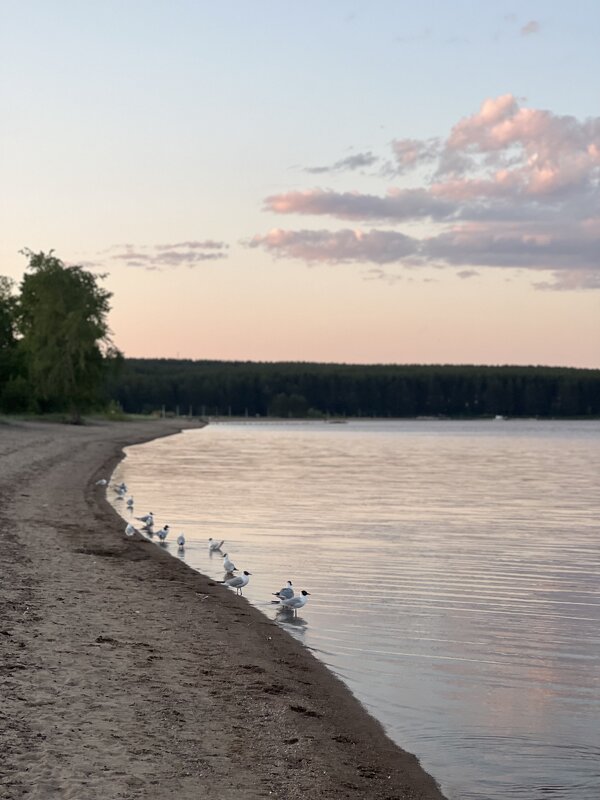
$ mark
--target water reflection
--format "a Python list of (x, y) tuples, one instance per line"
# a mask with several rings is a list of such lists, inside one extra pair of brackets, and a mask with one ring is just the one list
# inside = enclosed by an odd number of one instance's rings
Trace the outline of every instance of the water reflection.
[[(594, 476), (600, 475), (600, 423), (501, 423), (443, 423), (349, 424), (341, 426), (216, 426), (129, 449), (115, 476), (131, 485), (139, 502), (186, 532), (185, 562), (216, 580), (223, 578), (223, 563), (206, 550), (206, 531), (226, 542), (231, 560), (254, 575), (243, 595), (308, 647), (340, 676), (402, 746), (416, 753), (450, 798), (498, 800), (551, 795), (560, 800), (597, 800), (598, 750), (600, 619), (600, 543), (597, 536), (597, 489)], [(271, 603), (272, 593), (289, 577), (297, 587), (310, 586), (310, 602), (296, 620)]]
[(292, 635), (299, 641), (304, 642), (306, 630), (308, 626), (308, 622), (303, 618), (295, 614), (293, 610), (281, 607), (275, 612), (275, 620), (278, 624)]

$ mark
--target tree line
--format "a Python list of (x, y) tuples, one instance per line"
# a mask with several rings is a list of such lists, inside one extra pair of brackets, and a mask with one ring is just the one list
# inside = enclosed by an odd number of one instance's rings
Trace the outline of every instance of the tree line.
[(364, 417), (403, 417), (434, 416), (467, 418), (487, 416), (536, 417), (583, 417), (600, 416), (600, 370), (565, 368), (500, 366), (348, 365), (340, 364), (233, 362), (162, 359), (125, 359), (121, 370), (111, 386), (111, 395), (128, 413), (148, 413), (153, 411), (208, 416), (260, 416), (314, 418), (331, 416)]
[(99, 285), (102, 278), (78, 266), (67, 266), (52, 253), (23, 251), (29, 262), (20, 286), (0, 275), (0, 412), (68, 413), (72, 421), (79, 421), (83, 413), (113, 407), (131, 414), (165, 413), (204, 416), (251, 416), (289, 418), (358, 417), (413, 417), (426, 416), (464, 418), (492, 416), (529, 417), (600, 417), (600, 370), (540, 367), (483, 366), (368, 365), (202, 361), (163, 359), (125, 359), (112, 343), (107, 321), (111, 294)]

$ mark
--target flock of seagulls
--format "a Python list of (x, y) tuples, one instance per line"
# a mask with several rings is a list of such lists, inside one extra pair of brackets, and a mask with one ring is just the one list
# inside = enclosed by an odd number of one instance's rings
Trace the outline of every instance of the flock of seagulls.
[[(208, 537), (208, 549), (209, 555), (218, 554), (222, 555), (225, 580), (218, 582), (236, 591), (236, 595), (242, 595), (242, 590), (247, 585), (252, 574), (246, 570), (237, 575), (238, 569), (227, 553), (222, 553), (222, 548), (226, 540), (218, 540)], [(278, 599), (270, 602), (278, 604), (284, 609), (292, 611), (295, 617), (298, 611), (306, 604), (310, 593), (304, 589), (296, 596), (291, 580), (278, 591), (271, 594)], [(164, 544), (170, 532), (170, 526), (166, 523), (158, 531), (154, 531), (154, 516), (152, 512), (134, 518), (141, 523), (140, 530), (150, 537), (157, 536), (161, 544)], [(116, 500), (123, 500), (127, 494), (127, 488), (126, 483), (122, 482), (113, 487), (116, 494)], [(132, 537), (140, 531), (130, 522), (125, 526), (125, 536)], [(183, 552), (185, 548), (185, 537), (182, 532), (176, 539), (179, 551)], [(133, 512), (134, 500), (131, 495), (126, 502), (127, 509)], [(109, 486), (109, 481), (101, 478), (95, 484), (99, 486)]]

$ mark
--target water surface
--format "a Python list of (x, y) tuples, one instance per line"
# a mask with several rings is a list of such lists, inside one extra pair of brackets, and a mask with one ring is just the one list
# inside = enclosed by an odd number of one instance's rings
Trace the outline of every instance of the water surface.
[[(136, 515), (152, 510), (160, 526), (166, 522), (188, 539), (183, 559), (207, 575), (222, 578), (221, 559), (207, 554), (207, 537), (225, 539), (225, 548), (239, 568), (253, 573), (244, 595), (300, 639), (346, 683), (401, 747), (415, 753), (451, 800), (500, 800), (515, 799), (596, 800), (600, 795), (600, 543), (597, 524), (600, 465), (600, 423), (520, 421), (459, 422), (411, 421), (394, 422), (218, 424), (130, 448), (113, 478), (126, 481), (134, 497)], [(289, 579), (312, 595), (296, 620), (279, 618), (270, 596)]]

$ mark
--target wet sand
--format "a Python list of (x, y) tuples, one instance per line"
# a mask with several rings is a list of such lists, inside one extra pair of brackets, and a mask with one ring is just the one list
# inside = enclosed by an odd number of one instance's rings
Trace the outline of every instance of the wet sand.
[(0, 424), (0, 560), (2, 564), (0, 635), (0, 798), (77, 800), (158, 799), (349, 798), (441, 800), (442, 796), (433, 779), (422, 770), (416, 758), (398, 748), (339, 680), (300, 644), (242, 599), (186, 566), (143, 538), (132, 540), (123, 536), (124, 523), (105, 500), (105, 490), (94, 481), (109, 477), (125, 446), (177, 432), (183, 424), (167, 420), (150, 422), (100, 423), (77, 427), (35, 422)]

